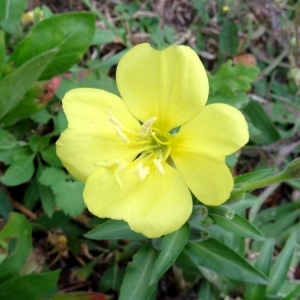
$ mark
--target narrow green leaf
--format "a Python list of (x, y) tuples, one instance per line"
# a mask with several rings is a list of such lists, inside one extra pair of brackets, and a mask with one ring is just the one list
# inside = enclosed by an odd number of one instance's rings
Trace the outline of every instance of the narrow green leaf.
[(28, 36), (19, 44), (10, 58), (10, 62), (15, 62), (17, 66), (19, 66), (36, 56), (52, 49), (58, 49), (58, 53), (53, 60), (44, 71), (41, 77), (43, 79), (48, 79), (56, 75), (64, 73), (77, 62), (79, 61), (91, 42), (94, 34), (95, 26), (95, 16), (90, 13), (83, 12), (77, 13), (57, 14), (39, 23), (33, 28)]
[(254, 125), (259, 129), (264, 138), (264, 143), (267, 144), (273, 143), (280, 139), (280, 136), (275, 126), (270, 118), (270, 117), (264, 110), (260, 104), (254, 101), (252, 101), (248, 103), (248, 104), (244, 109), (245, 112), (251, 120)]
[(55, 49), (34, 57), (26, 62), (20, 67), (8, 75), (3, 78), (0, 82), (0, 120), (10, 111), (18, 105), (25, 93), (29, 90), (32, 85), (40, 76), (43, 71), (54, 57), (57, 51)]
[(260, 170), (244, 174), (240, 175), (235, 177), (234, 182), (235, 180), (235, 184), (237, 184), (245, 182), (253, 181), (268, 177), (273, 174), (274, 174), (274, 169), (263, 169), (261, 170)]
[(282, 299), (285, 300), (296, 300), (296, 299), (298, 300), (299, 299), (300, 291), (300, 285), (298, 285), (293, 291), (284, 298)]
[(163, 238), (161, 251), (155, 263), (152, 271), (150, 284), (152, 284), (158, 281), (163, 274), (170, 268), (186, 244), (188, 240), (190, 231), (188, 223), (186, 224), (176, 231), (172, 233), (167, 235)]
[(18, 33), (20, 23), (22, 15), (25, 11), (28, 0), (4, 0), (0, 1), (0, 27), (1, 27), (6, 31), (13, 35), (17, 33)]
[(284, 247), (276, 259), (270, 271), (270, 282), (267, 288), (267, 294), (276, 294), (280, 289), (285, 279), (290, 266), (291, 261), (295, 250), (296, 244), (296, 233), (294, 232), (288, 239)]
[(212, 285), (207, 281), (202, 281), (202, 282), (199, 289), (198, 300), (205, 300), (203, 299), (212, 300), (217, 300), (221, 298), (217, 296)]
[(2, 73), (4, 66), (6, 54), (5, 42), (4, 33), (1, 29), (0, 32), (0, 80), (2, 76)]
[(219, 206), (221, 207), (209, 207), (209, 215), (212, 220), (217, 224), (223, 228), (229, 231), (234, 233), (235, 235), (245, 237), (249, 237), (254, 239), (263, 240), (265, 239), (263, 234), (253, 225), (247, 220), (241, 216), (233, 212), (233, 217), (227, 217), (225, 212), (229, 213), (231, 210), (225, 207)]
[[(275, 243), (275, 239), (269, 239), (267, 240), (266, 240), (261, 249), (259, 257), (255, 263), (255, 267), (260, 270), (265, 274), (268, 275), (271, 267), (271, 264), (273, 256), (273, 252)], [(267, 286), (265, 285), (248, 283), (246, 287), (245, 298), (247, 300), (265, 300), (266, 298), (266, 292)]]
[(227, 246), (212, 238), (207, 240), (199, 243), (191, 244), (193, 243), (188, 243), (183, 251), (186, 254), (193, 260), (196, 265), (203, 266), (210, 269), (215, 270), (219, 274), (225, 275), (229, 278), (241, 281), (258, 283), (263, 284), (267, 284), (268, 281), (265, 275), (261, 272), (248, 263), (244, 258), (234, 251)]
[[(0, 233), (0, 240), (6, 240), (10, 245), (10, 249), (7, 258), (2, 262), (0, 270), (0, 282), (11, 278), (17, 275), (22, 268), (26, 262), (32, 246), (31, 245), (32, 240), (31, 235), (31, 227), (25, 216), (17, 213), (12, 212), (9, 216), (8, 222), (7, 223)], [(10, 298), (1, 297), (0, 293), (0, 299), (12, 299)]]
[(226, 55), (230, 55), (231, 56), (236, 54), (237, 49), (239, 41), (238, 33), (238, 29), (236, 24), (226, 19), (221, 29), (219, 37), (219, 46), (220, 52)]
[(41, 274), (32, 274), (15, 277), (11, 279), (6, 281), (0, 285), (0, 299), (23, 299), (38, 300), (47, 298), (48, 299), (51, 294), (55, 293), (57, 286), (57, 282), (59, 278), (59, 270), (55, 271)]
[(112, 239), (110, 240), (123, 239), (138, 240), (143, 239), (147, 239), (143, 235), (132, 231), (127, 223), (121, 220), (108, 220), (85, 234), (85, 237), (92, 239), (99, 240)]
[(32, 176), (34, 172), (34, 162), (33, 164), (34, 155), (24, 155), (19, 159), (13, 162), (8, 168), (5, 172), (3, 176), (0, 177), (1, 182), (8, 186), (16, 186), (20, 184), (24, 183), (31, 179)]
[(122, 283), (120, 291), (119, 300), (138, 299), (148, 299), (155, 292), (156, 288), (155, 284), (149, 286), (151, 273), (154, 265), (154, 263), (157, 257), (157, 252), (149, 245), (144, 246), (135, 254), (131, 263), (129, 263), (126, 269), (124, 279)]

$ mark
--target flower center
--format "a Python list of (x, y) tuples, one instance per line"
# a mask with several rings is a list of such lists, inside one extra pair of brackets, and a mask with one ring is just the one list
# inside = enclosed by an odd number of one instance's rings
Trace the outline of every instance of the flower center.
[(108, 119), (107, 124), (113, 129), (114, 129), (118, 137), (126, 144), (130, 147), (136, 148), (137, 155), (134, 160), (128, 163), (127, 166), (134, 169), (138, 175), (140, 180), (143, 181), (151, 172), (156, 171), (163, 175), (165, 174), (164, 170), (164, 166), (166, 163), (171, 151), (171, 144), (174, 136), (170, 134), (163, 134), (155, 125), (157, 118), (152, 117), (141, 125), (140, 130), (129, 130), (115, 117), (107, 110)]

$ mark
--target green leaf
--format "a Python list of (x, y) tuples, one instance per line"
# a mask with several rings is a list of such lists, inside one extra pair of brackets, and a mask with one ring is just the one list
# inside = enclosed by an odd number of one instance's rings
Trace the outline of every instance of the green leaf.
[(95, 18), (93, 14), (84, 12), (80, 13), (72, 13), (58, 14), (44, 20), (33, 27), (29, 35), (19, 44), (10, 58), (10, 62), (15, 62), (18, 67), (33, 57), (52, 49), (58, 49), (58, 53), (50, 64), (46, 68), (41, 76), (42, 79), (49, 79), (57, 75), (65, 72), (77, 62), (79, 61), (90, 44), (94, 35), (95, 23)]
[(202, 300), (206, 299), (213, 300), (217, 300), (221, 298), (217, 296), (212, 285), (207, 281), (202, 281), (201, 285), (200, 286), (198, 297), (198, 300)]
[(256, 80), (259, 73), (259, 69), (255, 67), (245, 65), (241, 63), (236, 65), (232, 65), (232, 61), (228, 60), (225, 64), (223, 64), (217, 72), (213, 75), (208, 75), (211, 95), (217, 92), (224, 95), (228, 97), (234, 97), (236, 92), (247, 91), (251, 88), (251, 84)]
[(58, 207), (62, 209), (65, 213), (71, 216), (76, 216), (80, 214), (84, 209), (86, 207), (83, 198), (82, 194), (83, 194), (84, 183), (76, 181), (74, 182), (67, 182), (61, 181), (51, 186), (51, 187), (55, 196), (55, 200)]
[(0, 285), (0, 299), (22, 299), (38, 300), (47, 298), (56, 291), (57, 287), (57, 282), (59, 278), (59, 270), (42, 274), (31, 274), (13, 278), (6, 281)]
[(4, 33), (1, 29), (0, 32), (0, 80), (2, 76), (2, 73), (4, 66), (6, 54), (5, 42)]
[(263, 136), (264, 140), (264, 144), (268, 144), (273, 143), (280, 139), (280, 136), (277, 130), (270, 117), (265, 111), (259, 103), (254, 101), (250, 101), (244, 110), (247, 115), (255, 126), (257, 128), (258, 128)]
[(164, 273), (172, 266), (176, 259), (179, 255), (186, 244), (188, 240), (190, 231), (188, 223), (186, 224), (176, 231), (172, 233), (167, 235), (163, 238), (161, 251), (154, 265), (151, 276), (151, 284), (157, 282)]
[(34, 172), (34, 162), (33, 164), (34, 155), (27, 154), (27, 155), (22, 156), (17, 160), (13, 162), (12, 163), (5, 172), (3, 176), (0, 177), (1, 182), (8, 186), (16, 186), (26, 182), (31, 179), (32, 176)]
[(86, 232), (85, 237), (92, 239), (99, 240), (103, 240), (108, 239), (112, 240), (121, 239), (138, 240), (147, 238), (142, 235), (131, 230), (128, 224), (122, 220), (108, 220), (98, 226), (87, 233)]
[(56, 54), (57, 50), (55, 49), (34, 57), (26, 62), (20, 67), (8, 75), (3, 78), (0, 82), (0, 120), (9, 112), (16, 107), (21, 100), (25, 93), (29, 90), (32, 85), (40, 76), (43, 71)]
[[(253, 225), (247, 220), (241, 216), (227, 208), (223, 206), (218, 207), (209, 207), (209, 215), (212, 220), (217, 224), (223, 228), (233, 233), (238, 236), (247, 237), (260, 240), (264, 240), (265, 238), (263, 234)], [(229, 217), (231, 211), (232, 215)]]
[(21, 19), (22, 15), (25, 11), (28, 0), (16, 0), (10, 1), (6, 0), (2, 0), (1, 2), (0, 0), (0, 27), (1, 27), (12, 35), (14, 35), (18, 33), (19, 27), (18, 29)]
[(56, 153), (56, 149), (54, 145), (52, 145), (48, 147), (48, 148), (41, 151), (41, 155), (44, 161), (45, 161), (51, 165), (55, 166), (56, 167), (61, 167), (62, 165), (62, 164), (58, 157)]
[[(260, 270), (265, 274), (268, 275), (270, 270), (271, 265), (273, 256), (273, 252), (275, 243), (275, 239), (270, 239), (266, 240), (262, 247), (260, 251), (259, 257), (255, 263), (255, 267)], [(245, 298), (245, 299), (250, 300), (265, 300), (266, 298), (266, 292), (267, 286), (265, 285), (256, 284), (248, 283), (246, 287)]]
[(236, 184), (253, 181), (265, 178), (271, 176), (273, 173), (274, 175), (274, 169), (264, 169), (256, 171), (236, 176), (234, 180), (235, 180), (235, 184)]
[(38, 184), (38, 192), (41, 200), (42, 206), (43, 209), (47, 216), (51, 218), (56, 208), (55, 197), (51, 189), (48, 187), (41, 184)]
[(40, 183), (46, 186), (54, 186), (57, 182), (64, 181), (67, 179), (67, 175), (62, 169), (54, 167), (47, 167), (42, 170), (40, 175), (38, 179), (39, 183)]
[(12, 210), (12, 207), (10, 202), (7, 196), (0, 190), (0, 216), (2, 216), (6, 221), (8, 218), (9, 214)]
[(265, 275), (255, 268), (248, 263), (244, 258), (234, 251), (227, 246), (212, 238), (199, 243), (188, 243), (183, 251), (196, 265), (205, 267), (214, 270), (219, 274), (225, 275), (229, 278), (241, 281), (258, 283), (267, 285), (268, 281)]
[(0, 151), (4, 151), (9, 150), (13, 148), (18, 145), (18, 142), (15, 136), (8, 131), (1, 129), (0, 130)]
[(156, 288), (156, 284), (149, 285), (151, 273), (157, 256), (157, 253), (150, 245), (144, 246), (135, 254), (131, 263), (129, 263), (126, 269), (124, 279), (122, 283), (120, 291), (119, 300), (138, 299), (149, 299), (149, 297), (155, 293)]
[(267, 294), (276, 294), (280, 289), (285, 279), (290, 266), (291, 262), (295, 249), (297, 243), (296, 238), (296, 232), (294, 232), (289, 238), (280, 253), (277, 257), (270, 271), (270, 282), (267, 288)]
[(123, 278), (123, 274), (120, 269), (117, 262), (116, 262), (104, 272), (99, 283), (99, 287), (101, 288), (101, 291), (106, 291), (111, 289), (119, 292)]
[(295, 287), (293, 291), (284, 298), (282, 299), (285, 300), (297, 300), (299, 299), (300, 291), (300, 285), (299, 285)]
[(239, 42), (238, 32), (238, 28), (236, 24), (228, 20), (225, 20), (224, 24), (222, 25), (219, 37), (219, 49), (221, 53), (227, 55), (232, 56), (236, 54)]
[(43, 149), (49, 145), (50, 141), (50, 137), (46, 136), (32, 135), (29, 140), (29, 145), (32, 151), (35, 153)]
[[(10, 245), (8, 255), (6, 259), (2, 263), (0, 269), (0, 282), (11, 278), (17, 275), (22, 268), (26, 262), (31, 249), (32, 238), (31, 237), (31, 227), (25, 216), (13, 212), (9, 216), (8, 222), (7, 223), (0, 233), (0, 240), (5, 240)], [(8, 299), (1, 297), (0, 295), (0, 299)]]

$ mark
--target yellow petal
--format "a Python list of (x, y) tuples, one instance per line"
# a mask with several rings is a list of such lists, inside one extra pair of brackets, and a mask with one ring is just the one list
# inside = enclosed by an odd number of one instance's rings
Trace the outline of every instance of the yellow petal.
[(247, 123), (242, 113), (233, 107), (225, 104), (212, 104), (207, 106), (193, 119), (181, 127), (179, 132), (174, 141), (173, 145), (176, 149), (176, 151), (182, 151), (189, 150), (193, 152), (203, 153), (209, 156), (224, 156), (234, 153), (248, 142), (249, 136)]
[(165, 134), (174, 128), (188, 121), (201, 111), (207, 100), (208, 94), (208, 81), (205, 69), (197, 55), (191, 48), (184, 46), (171, 46), (161, 51), (156, 51), (148, 44), (140, 44), (126, 53), (120, 61), (117, 70), (117, 84), (121, 95), (128, 108), (135, 117), (144, 123), (152, 117), (158, 118), (154, 125), (158, 128)]
[(229, 197), (230, 193), (233, 188), (233, 178), (228, 168), (225, 164), (224, 159), (205, 156), (185, 150), (180, 152), (174, 151), (173, 155), (172, 157), (178, 170), (183, 177), (189, 187), (198, 200), (207, 205), (214, 206), (224, 203)]
[(133, 160), (139, 152), (139, 150), (125, 143), (112, 127), (108, 125), (108, 118), (107, 110), (127, 128), (134, 130), (139, 130), (140, 126), (138, 122), (129, 112), (121, 99), (113, 94), (100, 90), (83, 88), (81, 89), (75, 89), (67, 93), (63, 100), (63, 107), (68, 120), (68, 127), (61, 135), (56, 144), (57, 149), (57, 153), (62, 162), (71, 174), (79, 180), (84, 181), (94, 172), (99, 168), (99, 163), (103, 162), (108, 164), (117, 160), (122, 161)]
[[(100, 170), (91, 175), (86, 182), (84, 193), (84, 199), (89, 210), (95, 215), (102, 218), (124, 219), (134, 231), (141, 233), (150, 238), (159, 237), (174, 231), (181, 227), (187, 220), (191, 213), (192, 209), (192, 200), (190, 192), (186, 184), (178, 172), (170, 166), (164, 165), (164, 175), (157, 171), (152, 171), (142, 181), (137, 171), (130, 169), (109, 171)], [(118, 174), (119, 180), (116, 179), (116, 171)]]

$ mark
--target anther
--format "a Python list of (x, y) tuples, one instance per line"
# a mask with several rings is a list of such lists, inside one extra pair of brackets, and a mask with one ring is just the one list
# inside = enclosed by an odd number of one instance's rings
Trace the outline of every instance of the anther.
[(141, 137), (145, 137), (150, 134), (149, 133), (151, 128), (151, 127), (153, 124), (157, 119), (158, 118), (152, 117), (144, 123), (143, 124), (141, 128), (140, 135)]
[(144, 180), (147, 176), (148, 175), (150, 174), (150, 168), (148, 167), (143, 167), (142, 163), (138, 163), (137, 166), (137, 170), (141, 181), (145, 181)]
[(158, 172), (159, 172), (164, 175), (165, 173), (164, 174), (164, 170), (161, 160), (161, 158), (157, 159), (153, 159), (155, 160), (153, 161), (156, 168)]
[(116, 131), (117, 135), (127, 144), (129, 144), (129, 142), (128, 138), (123, 131), (123, 126), (121, 122), (115, 117), (112, 115), (108, 109), (106, 109), (106, 112), (108, 116), (107, 124)]

